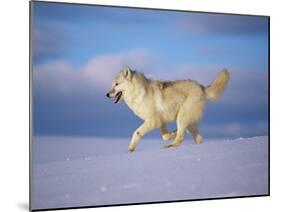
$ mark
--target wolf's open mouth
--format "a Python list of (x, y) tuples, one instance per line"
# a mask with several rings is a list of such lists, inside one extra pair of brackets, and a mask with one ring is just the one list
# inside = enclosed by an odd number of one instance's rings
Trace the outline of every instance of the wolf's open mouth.
[(118, 103), (122, 95), (122, 93), (120, 90), (115, 96), (115, 101), (114, 102), (115, 104)]

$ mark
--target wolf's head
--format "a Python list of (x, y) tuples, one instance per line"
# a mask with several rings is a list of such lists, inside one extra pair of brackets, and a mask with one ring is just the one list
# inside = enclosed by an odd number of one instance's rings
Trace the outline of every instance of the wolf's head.
[(115, 98), (114, 104), (118, 103), (122, 98), (123, 100), (123, 95), (124, 95), (127, 89), (128, 92), (129, 86), (130, 86), (133, 73), (133, 71), (128, 67), (126, 67), (118, 73), (115, 77), (113, 81), (111, 89), (110, 88), (109, 92), (105, 95), (110, 98), (113, 97)]

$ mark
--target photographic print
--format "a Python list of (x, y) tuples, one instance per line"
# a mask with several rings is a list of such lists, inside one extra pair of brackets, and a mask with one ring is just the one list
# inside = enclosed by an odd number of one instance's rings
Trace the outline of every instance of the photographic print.
[(30, 81), (31, 85), (30, 168), (30, 210), (62, 209), (136, 204), (243, 197), (269, 196), (269, 16), (262, 16), (137, 8), (66, 3), (30, 1)]

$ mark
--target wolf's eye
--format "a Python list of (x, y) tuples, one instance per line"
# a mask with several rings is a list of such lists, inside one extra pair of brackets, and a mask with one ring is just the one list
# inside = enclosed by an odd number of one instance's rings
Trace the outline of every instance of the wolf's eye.
[(115, 86), (118, 86), (119, 83), (115, 83)]

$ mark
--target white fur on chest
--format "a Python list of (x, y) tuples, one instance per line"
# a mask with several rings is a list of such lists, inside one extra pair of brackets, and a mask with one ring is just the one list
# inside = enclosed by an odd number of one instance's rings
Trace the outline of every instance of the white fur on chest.
[(145, 95), (145, 91), (139, 91), (141, 92), (128, 94), (124, 96), (124, 99), (126, 103), (133, 112), (140, 118), (144, 120), (148, 119), (153, 113), (153, 105), (146, 101)]

